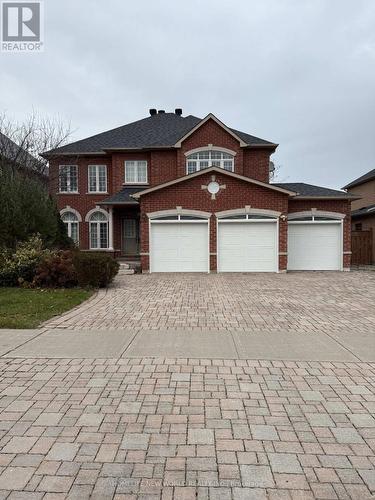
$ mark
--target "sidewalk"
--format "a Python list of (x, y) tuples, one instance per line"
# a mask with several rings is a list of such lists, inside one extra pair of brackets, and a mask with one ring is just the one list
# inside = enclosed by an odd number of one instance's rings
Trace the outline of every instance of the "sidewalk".
[(177, 330), (144, 330), (137, 332), (130, 330), (79, 330), (57, 329), (40, 329), (38, 330), (0, 330), (0, 355), (8, 357), (57, 358), (114, 358), (125, 357), (129, 358), (150, 357), (234, 359), (256, 359), (294, 361), (361, 361), (368, 362), (375, 361), (375, 334), (351, 331), (327, 334), (323, 333), (273, 332), (262, 331), (256, 332), (225, 332)]

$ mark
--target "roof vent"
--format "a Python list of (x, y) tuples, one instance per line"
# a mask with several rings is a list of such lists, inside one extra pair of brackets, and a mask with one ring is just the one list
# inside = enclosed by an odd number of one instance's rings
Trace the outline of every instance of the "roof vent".
[(157, 110), (155, 108), (151, 108), (150, 110), (149, 108), (149, 112), (150, 116), (153, 116), (157, 114)]
[(159, 111), (158, 109), (158, 114), (164, 114), (165, 112), (165, 110), (160, 109)]
[(176, 108), (175, 110), (175, 114), (179, 116), (183, 115), (182, 114), (182, 108)]

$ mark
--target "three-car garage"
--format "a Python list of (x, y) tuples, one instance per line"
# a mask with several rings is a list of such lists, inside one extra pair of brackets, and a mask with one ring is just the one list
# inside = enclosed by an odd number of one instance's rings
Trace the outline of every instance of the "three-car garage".
[[(217, 272), (279, 272), (279, 216), (269, 210), (263, 213), (259, 210), (249, 214), (244, 211), (215, 214), (216, 234), (216, 252), (210, 251), (211, 214), (197, 211), (161, 214), (150, 218), (149, 232), (150, 248), (150, 272), (210, 272), (210, 255), (216, 255)], [(288, 223), (288, 265), (287, 270), (342, 270), (342, 241), (343, 237), (342, 218), (341, 214), (324, 216), (291, 214)]]

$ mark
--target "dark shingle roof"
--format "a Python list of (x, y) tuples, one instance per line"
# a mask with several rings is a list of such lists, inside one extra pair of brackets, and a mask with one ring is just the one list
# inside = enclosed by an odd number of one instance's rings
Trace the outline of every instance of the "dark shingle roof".
[(302, 183), (276, 183), (275, 185), (282, 188), (297, 192), (299, 194), (294, 198), (303, 197), (316, 197), (339, 198), (352, 199), (356, 197), (346, 192), (331, 189), (319, 186)]
[(135, 187), (124, 187), (118, 192), (105, 199), (98, 204), (138, 204), (138, 201), (131, 197), (131, 195), (144, 189), (144, 187), (139, 186)]
[(348, 189), (352, 187), (354, 187), (368, 181), (375, 179), (375, 169), (374, 169), (370, 171), (351, 182), (342, 188), (344, 189)]
[(364, 207), (363, 207), (359, 209), (352, 211), (351, 216), (355, 218), (356, 217), (373, 215), (375, 218), (375, 204)]
[(41, 176), (48, 174), (48, 171), (42, 162), (28, 152), (28, 151), (21, 147), (8, 137), (1, 132), (0, 133), (0, 155), (6, 160), (19, 166), (19, 167), (29, 169), (35, 171), (35, 173)]
[[(45, 155), (52, 154), (65, 153), (93, 153), (108, 149), (147, 149), (167, 147), (173, 147), (175, 143), (197, 125), (202, 119), (191, 115), (184, 117), (171, 113), (164, 113), (154, 115), (96, 135), (85, 139), (74, 142), (51, 151), (46, 152)], [(245, 133), (230, 129), (236, 134), (245, 142), (250, 145), (272, 146), (272, 143)]]

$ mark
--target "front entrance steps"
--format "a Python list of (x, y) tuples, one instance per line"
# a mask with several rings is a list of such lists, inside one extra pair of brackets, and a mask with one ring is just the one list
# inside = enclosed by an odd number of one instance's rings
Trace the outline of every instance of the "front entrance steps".
[(118, 275), (131, 275), (137, 273), (135, 272), (140, 272), (140, 261), (136, 260), (132, 260), (118, 259), (119, 264), (120, 266)]
[(128, 263), (119, 261), (120, 266), (119, 270), (118, 275), (131, 275), (135, 273), (134, 269), (130, 268), (130, 266)]

